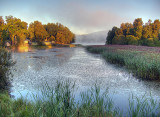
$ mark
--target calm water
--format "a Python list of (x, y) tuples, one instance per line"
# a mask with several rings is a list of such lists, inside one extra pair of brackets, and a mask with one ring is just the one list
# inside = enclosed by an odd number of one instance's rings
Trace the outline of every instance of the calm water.
[(11, 94), (17, 98), (21, 96), (21, 95), (25, 97), (29, 98), (32, 93), (35, 94), (37, 93), (39, 88), (41, 88), (47, 82), (49, 86), (54, 87), (57, 80), (64, 81), (67, 79), (75, 83), (78, 88), (76, 95), (78, 101), (78, 95), (80, 91), (84, 91), (89, 88), (93, 86), (96, 82), (100, 85), (102, 90), (109, 88), (109, 94), (112, 98), (116, 106), (120, 107), (124, 112), (128, 104), (129, 97), (133, 94), (134, 96), (141, 97), (145, 94), (148, 96), (152, 94), (153, 98), (160, 100), (160, 83), (144, 81), (141, 81), (135, 78), (124, 69), (123, 68), (119, 68), (106, 62), (99, 55), (93, 54), (88, 53), (84, 48), (52, 48), (54, 49), (43, 50), (39, 50), (28, 52), (23, 53), (13, 52), (13, 59), (17, 62), (13, 69), (13, 73), (12, 82), (13, 87), (11, 88), (12, 92)]

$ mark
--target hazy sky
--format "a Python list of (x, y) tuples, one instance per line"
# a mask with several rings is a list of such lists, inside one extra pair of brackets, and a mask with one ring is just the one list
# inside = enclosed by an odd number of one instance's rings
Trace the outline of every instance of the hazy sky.
[(108, 30), (112, 28), (113, 26), (117, 26), (119, 27), (122, 22), (133, 22), (135, 18), (142, 18), (144, 22), (147, 22), (149, 18), (153, 21), (156, 19), (160, 19), (160, 0), (0, 0), (0, 16), (3, 16), (3, 18), (6, 16), (11, 15), (29, 23), (34, 21), (37, 20), (43, 23), (44, 24), (48, 24), (46, 23), (51, 22), (55, 23), (58, 22), (63, 24), (71, 29), (71, 31), (75, 33), (76, 34), (81, 34), (99, 31), (104, 30)]

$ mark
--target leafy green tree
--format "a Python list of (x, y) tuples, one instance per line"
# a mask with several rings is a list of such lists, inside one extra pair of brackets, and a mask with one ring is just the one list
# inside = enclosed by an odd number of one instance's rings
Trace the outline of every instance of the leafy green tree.
[(118, 36), (114, 36), (113, 41), (112, 39), (113, 44), (118, 44), (123, 45), (127, 44), (127, 41), (124, 35), (116, 35)]
[(112, 30), (109, 30), (106, 40), (106, 44), (112, 44), (112, 41), (115, 35), (115, 32), (119, 29), (117, 27), (113, 27)]
[(126, 41), (127, 45), (138, 45), (138, 38), (132, 35), (127, 35), (126, 37)]

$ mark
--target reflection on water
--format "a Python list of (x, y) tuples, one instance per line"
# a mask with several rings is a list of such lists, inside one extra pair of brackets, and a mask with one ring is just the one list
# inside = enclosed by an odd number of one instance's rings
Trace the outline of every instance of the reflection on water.
[(22, 52), (29, 52), (30, 50), (29, 45), (24, 45), (26, 46), (20, 46), (16, 48), (15, 47), (15, 51)]
[[(34, 52), (20, 53), (17, 52), (13, 53), (13, 57), (17, 62), (13, 69), (13, 77), (12, 86), (13, 84), (12, 90), (12, 94), (16, 98), (20, 96), (19, 92), (25, 96), (28, 92), (35, 93), (38, 91), (38, 88), (42, 88), (42, 85), (47, 82), (49, 86), (54, 87), (57, 80), (63, 81), (67, 79), (75, 83), (77, 87), (79, 87), (76, 93), (79, 94), (80, 91), (84, 91), (89, 88), (93, 86), (96, 82), (101, 86), (102, 90), (109, 88), (109, 94), (112, 98), (116, 106), (118, 106), (125, 111), (126, 107), (128, 103), (129, 96), (134, 95), (140, 97), (145, 94), (149, 97), (151, 92), (154, 99), (159, 99), (160, 95), (159, 91), (160, 91), (160, 82), (154, 82), (142, 81), (135, 78), (124, 69), (115, 66), (105, 62), (99, 55), (87, 53), (84, 48), (53, 48), (55, 49), (42, 50), (38, 50)], [(79, 96), (77, 95), (77, 100)]]

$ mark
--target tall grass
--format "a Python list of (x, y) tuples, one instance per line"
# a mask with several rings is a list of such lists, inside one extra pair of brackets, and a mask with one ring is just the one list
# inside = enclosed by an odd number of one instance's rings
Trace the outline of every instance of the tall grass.
[(129, 100), (129, 105), (128, 112), (127, 116), (130, 117), (159, 117), (160, 115), (160, 102), (159, 104), (156, 99), (155, 101), (151, 96), (150, 94), (150, 98), (147, 98), (145, 95), (140, 98), (134, 97), (132, 94), (132, 96)]
[(35, 100), (31, 102), (31, 101), (27, 100), (24, 98), (20, 98), (16, 100), (10, 98), (7, 93), (5, 94), (0, 94), (0, 117), (122, 117), (120, 116), (129, 117), (156, 117), (160, 116), (160, 105), (157, 101), (152, 98), (148, 98), (144, 95), (141, 99), (133, 96), (129, 99), (130, 104), (129, 102), (128, 112), (124, 113), (115, 108), (111, 98), (110, 98), (108, 94), (108, 90), (107, 90), (103, 92), (101, 91), (99, 86), (95, 85), (94, 87), (89, 90), (80, 93), (81, 97), (78, 103), (75, 100), (75, 98), (73, 93), (75, 89), (74, 84), (70, 84), (72, 83), (68, 81), (64, 82), (57, 82), (55, 88), (52, 88), (47, 85), (43, 88), (42, 92), (43, 96), (39, 97), (38, 95), (34, 95)]
[(110, 116), (111, 117), (115, 117), (120, 115), (118, 111), (117, 110), (113, 108), (113, 104), (111, 99), (108, 97), (108, 93), (104, 92), (102, 95), (102, 93), (97, 85), (89, 90), (81, 93), (81, 98), (78, 103), (77, 101), (76, 103), (73, 93), (75, 89), (74, 84), (71, 84), (71, 82), (67, 81), (63, 82), (57, 82), (55, 88), (52, 88), (47, 85), (45, 85), (42, 91), (42, 96), (40, 97), (37, 95), (33, 95), (35, 100), (31, 102), (25, 99), (26, 98), (22, 98), (15, 100), (11, 99), (7, 94), (0, 94), (0, 117), (73, 117), (90, 117), (94, 116), (101, 117), (106, 117)]
[(152, 53), (133, 50), (121, 50), (105, 47), (90, 47), (87, 50), (93, 53), (98, 53), (103, 55), (104, 59), (111, 63), (116, 64), (123, 66), (124, 66), (131, 72), (136, 76), (143, 79), (150, 80), (159, 80), (160, 78), (160, 55), (157, 53)]

